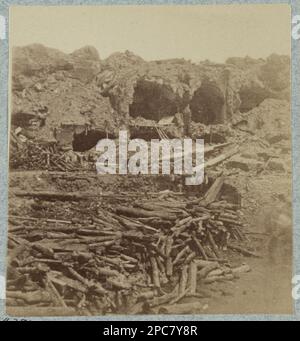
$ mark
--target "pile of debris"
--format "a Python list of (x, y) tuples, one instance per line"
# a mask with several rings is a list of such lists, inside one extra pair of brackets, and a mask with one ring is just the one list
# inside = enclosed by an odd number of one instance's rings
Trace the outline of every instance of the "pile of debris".
[(241, 114), (257, 107), (266, 99), (290, 100), (290, 60), (289, 56), (272, 55), (265, 59), (237, 58), (230, 58), (223, 64), (217, 64), (207, 61), (196, 64), (184, 59), (175, 59), (152, 61), (146, 61), (130, 52), (115, 53), (104, 60), (100, 60), (99, 53), (94, 47), (88, 46), (69, 54), (38, 44), (21, 47), (15, 47), (12, 52), (12, 126), (26, 129), (33, 124), (35, 128), (32, 132), (35, 137), (43, 137), (44, 132), (57, 128), (68, 119), (79, 125), (86, 120), (92, 120), (96, 126), (103, 126), (109, 121), (108, 132), (113, 135), (115, 128), (128, 123), (130, 119), (138, 116), (157, 121), (174, 116), (178, 113), (182, 113), (186, 107), (190, 105), (193, 121), (205, 124), (229, 123)]
[[(31, 213), (21, 217), (11, 210), (9, 218), (9, 252), (7, 290), (7, 301), (8, 311), (16, 313), (28, 314), (45, 315), (56, 315), (125, 313), (130, 314), (158, 312), (171, 313), (184, 312), (183, 305), (177, 303), (185, 297), (206, 297), (204, 284), (213, 282), (234, 279), (237, 272), (250, 271), (248, 266), (232, 268), (228, 259), (228, 248), (248, 256), (258, 255), (241, 245), (247, 242), (241, 217), (239, 205), (220, 200), (220, 192), (224, 183), (224, 176), (218, 176), (203, 197), (188, 197), (179, 192), (167, 191), (142, 195), (137, 192), (122, 194), (104, 194), (96, 199), (87, 193), (41, 192), (15, 192), (14, 196), (35, 199), (31, 206)], [(189, 312), (196, 308), (189, 304)]]
[(10, 164), (10, 169), (29, 170), (41, 170), (70, 172), (75, 171), (80, 169), (80, 155), (70, 150), (66, 151), (58, 150), (56, 141), (43, 143), (30, 140), (27, 140), (21, 143), (19, 140), (16, 144), (11, 143)]

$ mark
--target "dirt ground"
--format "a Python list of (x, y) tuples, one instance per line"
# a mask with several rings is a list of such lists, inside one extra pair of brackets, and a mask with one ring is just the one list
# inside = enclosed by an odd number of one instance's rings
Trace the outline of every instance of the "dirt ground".
[(228, 282), (220, 284), (216, 284), (214, 290), (220, 290), (213, 299), (207, 302), (207, 306), (204, 306), (204, 312), (210, 314), (292, 314), (293, 310), (292, 306), (291, 285), (291, 270), (288, 266), (281, 264), (270, 264), (267, 259), (247, 259), (246, 261), (253, 271), (239, 276), (241, 277), (234, 282)]

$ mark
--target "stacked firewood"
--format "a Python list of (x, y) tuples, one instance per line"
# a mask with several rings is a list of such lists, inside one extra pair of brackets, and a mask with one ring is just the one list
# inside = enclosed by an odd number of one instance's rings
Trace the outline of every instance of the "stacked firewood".
[(79, 162), (71, 162), (66, 160), (66, 152), (58, 149), (55, 144), (44, 144), (31, 141), (28, 141), (21, 146), (21, 147), (17, 149), (15, 148), (10, 154), (10, 165), (11, 169), (30, 170), (38, 170), (61, 171), (65, 172), (68, 171), (75, 171), (81, 168)]
[(236, 272), (246, 270), (242, 268), (232, 269), (226, 256), (229, 248), (251, 256), (257, 255), (242, 247), (241, 243), (246, 239), (240, 217), (238, 205), (219, 200), (219, 193), (224, 181), (222, 176), (215, 180), (203, 198), (190, 200), (181, 194), (168, 191), (146, 196), (136, 192), (132, 195), (109, 196), (93, 198), (86, 194), (43, 192), (25, 192), (13, 193), (18, 196), (34, 198), (30, 212), (24, 216), (17, 215), (13, 211), (9, 217), (9, 262), (7, 288), (7, 305), (17, 313), (28, 309), (27, 314), (85, 314), (125, 313), (132, 314), (152, 312), (159, 308), (161, 312), (176, 312), (173, 308), (182, 298), (190, 296), (205, 297), (204, 284), (216, 281), (234, 279)]

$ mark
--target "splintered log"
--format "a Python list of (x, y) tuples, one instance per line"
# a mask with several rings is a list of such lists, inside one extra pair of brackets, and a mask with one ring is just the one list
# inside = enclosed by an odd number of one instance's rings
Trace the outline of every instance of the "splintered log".
[(239, 147), (237, 146), (227, 151), (226, 152), (221, 154), (214, 158), (210, 159), (204, 163), (206, 168), (214, 166), (224, 161), (234, 155), (238, 153), (239, 151)]
[(96, 243), (88, 244), (89, 249), (97, 249), (99, 247), (108, 247), (114, 245), (115, 245), (116, 241), (117, 240), (111, 240), (107, 241), (104, 241)]
[(168, 303), (169, 302), (174, 299), (178, 296), (178, 283), (173, 290), (169, 293), (167, 293), (161, 296), (155, 297), (150, 301), (149, 302), (150, 307), (153, 307)]
[(209, 232), (211, 231), (207, 231), (208, 238), (212, 248), (217, 258), (221, 258), (219, 256), (219, 251), (217, 246), (211, 233)]
[(205, 146), (204, 149), (204, 153), (206, 154), (212, 152), (216, 150), (227, 146), (233, 143), (231, 142), (227, 142), (225, 143), (219, 144), (211, 146)]
[(119, 255), (121, 256), (121, 258), (132, 263), (137, 264), (139, 262), (138, 259), (135, 258), (124, 254)]
[(204, 260), (198, 259), (193, 261), (197, 264), (197, 268), (200, 269), (201, 269), (209, 265), (214, 264), (215, 266), (216, 262), (215, 260), (212, 261), (208, 260)]
[(197, 263), (194, 261), (192, 261), (189, 266), (189, 287), (191, 295), (196, 293), (197, 285)]
[(187, 217), (181, 220), (176, 224), (176, 228), (178, 228), (184, 226), (188, 223), (189, 223), (194, 219), (190, 216)]
[(211, 277), (224, 275), (225, 273), (229, 273), (230, 271), (231, 270), (226, 270), (219, 268), (214, 270), (213, 270), (210, 272), (209, 273), (207, 277)]
[(163, 263), (162, 258), (158, 256), (157, 258), (156, 256), (156, 259), (158, 267), (159, 270), (163, 277), (164, 275), (165, 277), (166, 272), (165, 267)]
[(242, 273), (250, 272), (251, 270), (250, 266), (246, 264), (242, 265), (238, 267), (231, 269), (233, 274)]
[(200, 200), (200, 205), (205, 206), (205, 207), (216, 200), (224, 183), (224, 176), (223, 175), (219, 177), (214, 181), (214, 182), (206, 193), (203, 199)]
[(8, 291), (7, 289), (6, 293), (6, 297), (8, 298), (12, 298), (19, 299), (24, 301), (28, 304), (46, 303), (50, 303), (53, 300), (50, 294), (46, 291), (39, 290), (39, 291), (25, 293), (20, 291)]
[(219, 281), (225, 281), (232, 280), (234, 279), (234, 275), (230, 274), (224, 274), (226, 275), (216, 276), (210, 276), (208, 277), (203, 280), (203, 283), (208, 284), (213, 283)]
[(170, 277), (171, 276), (173, 275), (173, 262), (171, 256), (170, 256), (171, 254), (173, 242), (173, 238), (171, 236), (167, 236), (165, 246), (165, 251), (166, 259), (165, 261), (166, 275)]
[(188, 269), (189, 269), (188, 265), (184, 265), (182, 269), (181, 274), (179, 285), (179, 296), (181, 296), (185, 294), (187, 288), (188, 278)]
[(35, 192), (17, 191), (19, 192), (14, 192), (15, 195), (19, 197), (28, 197), (37, 198), (42, 200), (46, 200), (53, 201), (51, 200), (70, 201), (77, 201), (89, 199), (87, 198), (90, 197), (85, 194), (81, 193), (75, 193), (55, 192), (39, 191)]
[(63, 299), (54, 285), (51, 281), (51, 280), (48, 279), (46, 284), (53, 293), (56, 299), (56, 300), (59, 304), (61, 306), (66, 308), (67, 306), (64, 301)]
[(234, 155), (238, 153), (239, 149), (239, 147), (235, 147), (221, 154), (214, 158), (208, 159), (210, 160), (205, 161), (205, 163), (201, 163), (199, 166), (195, 167), (194, 171), (195, 173), (199, 173), (204, 167), (207, 168), (215, 166), (220, 163), (224, 161)]
[(115, 235), (117, 236), (105, 236), (95, 237), (81, 236), (80, 243), (88, 243), (86, 244), (100, 243), (110, 241), (115, 241), (121, 238), (123, 236), (119, 235)]
[(166, 260), (166, 264), (165, 266), (166, 270), (166, 274), (169, 278), (170, 277), (173, 275), (173, 264), (172, 259), (171, 257), (167, 257)]
[(192, 237), (192, 239), (194, 242), (196, 246), (199, 251), (199, 252), (206, 261), (207, 259), (208, 258), (204, 249), (200, 241), (199, 242), (199, 238), (198, 240), (194, 234)]
[(174, 265), (178, 264), (181, 259), (190, 251), (190, 247), (188, 245), (184, 247), (177, 255), (173, 263), (173, 265)]
[(217, 218), (219, 219), (218, 220), (222, 221), (224, 223), (230, 224), (242, 227), (243, 225), (242, 223), (237, 220), (239, 219), (233, 219), (225, 218), (221, 216)]
[(120, 214), (131, 217), (159, 217), (163, 219), (170, 220), (176, 220), (176, 215), (162, 212), (160, 211), (150, 211), (141, 209), (125, 207), (123, 206), (119, 206), (116, 208), (116, 212), (119, 214)]
[(219, 264), (216, 262), (211, 262), (213, 263), (209, 264), (200, 270), (198, 273), (199, 278), (201, 279), (205, 278), (208, 274), (210, 272), (215, 269), (219, 267)]
[(109, 284), (119, 290), (129, 290), (131, 288), (131, 284), (126, 281), (122, 278), (117, 278), (117, 277), (115, 278), (107, 278), (106, 281)]
[(159, 271), (156, 259), (152, 256), (151, 258), (150, 256), (150, 261), (152, 269), (152, 277), (153, 283), (158, 289), (160, 286), (160, 282)]
[(184, 290), (176, 297), (169, 302), (170, 305), (172, 305), (178, 302), (185, 297), (188, 293), (189, 288), (186, 287), (185, 290)]
[(223, 211), (220, 215), (220, 217), (232, 219), (237, 220), (238, 218), (238, 217), (237, 213), (233, 211), (234, 212), (230, 211), (232, 212), (227, 211)]
[(36, 243), (32, 245), (32, 248), (37, 251), (46, 256), (46, 257), (53, 258), (54, 258), (54, 254), (55, 254), (53, 250), (53, 249), (50, 248), (46, 246), (39, 243)]
[(152, 204), (141, 203), (138, 202), (133, 205), (136, 207), (138, 207), (145, 210), (150, 211), (158, 211), (163, 210), (164, 212), (173, 213), (181, 213), (182, 211), (180, 209), (172, 207), (167, 207), (167, 205), (163, 206), (164, 205)]
[(228, 244), (227, 246), (228, 248), (241, 253), (246, 256), (250, 256), (254, 257), (259, 258), (262, 256), (254, 252), (250, 251), (246, 249), (232, 244)]
[(90, 236), (88, 237), (95, 236), (102, 236), (102, 238), (109, 238), (107, 240), (110, 238), (113, 238), (117, 236), (121, 237), (121, 233), (113, 232), (108, 232), (101, 230), (91, 229), (87, 229), (83, 228), (85, 229), (77, 229), (77, 235), (86, 236)]
[(171, 236), (167, 236), (165, 246), (165, 254), (168, 258), (170, 256), (172, 249), (173, 242), (173, 238)]
[(55, 232), (57, 233), (52, 232), (40, 231), (33, 231), (29, 233), (27, 233), (26, 238), (30, 241), (32, 241), (42, 239), (74, 239), (76, 235), (74, 234), (67, 234), (60, 232)]
[(174, 236), (177, 237), (181, 235), (190, 225), (192, 221), (192, 220), (179, 227), (176, 227), (176, 225), (173, 229), (172, 227), (172, 231), (174, 231)]
[(65, 276), (61, 275), (60, 274), (58, 278), (57, 276), (50, 272), (48, 275), (49, 280), (53, 283), (59, 287), (63, 289), (67, 287), (71, 288), (71, 289), (82, 293), (86, 293), (87, 291), (87, 287), (80, 282), (76, 280), (71, 279)]
[(135, 219), (127, 217), (126, 218), (122, 217), (120, 217), (121, 219), (123, 218), (122, 222), (120, 219), (120, 221), (121, 223), (130, 228), (140, 229), (144, 229), (148, 231), (154, 232), (158, 232), (158, 230), (157, 229), (150, 226), (146, 225), (143, 223)]
[(107, 276), (118, 277), (120, 276), (120, 273), (118, 271), (110, 269), (111, 268), (98, 268), (97, 270), (99, 275), (103, 276)]
[(192, 251), (186, 258), (184, 262), (184, 264), (190, 264), (192, 260), (196, 258), (196, 252)]

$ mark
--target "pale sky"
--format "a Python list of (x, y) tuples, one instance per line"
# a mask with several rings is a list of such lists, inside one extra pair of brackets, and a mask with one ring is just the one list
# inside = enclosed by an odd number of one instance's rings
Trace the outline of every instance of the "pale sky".
[(290, 6), (285, 4), (279, 5), (222, 5), (206, 6), (202, 5), (188, 6), (53, 6), (12, 6), (10, 14), (10, 32), (11, 46), (22, 46), (34, 43), (39, 43), (69, 53), (86, 45), (91, 45), (97, 48), (102, 60), (114, 52), (129, 50), (147, 60), (174, 58), (184, 58), (198, 61), (207, 59), (217, 62), (224, 62), (227, 58), (232, 56), (264, 58), (272, 53), (285, 54), (290, 54)]

